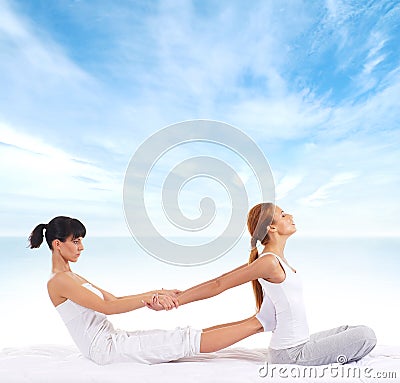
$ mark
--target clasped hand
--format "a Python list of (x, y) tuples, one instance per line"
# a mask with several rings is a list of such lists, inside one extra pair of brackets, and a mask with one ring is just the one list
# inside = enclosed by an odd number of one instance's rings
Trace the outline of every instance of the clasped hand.
[(178, 308), (179, 304), (177, 297), (181, 290), (167, 290), (163, 289), (158, 291), (147, 301), (143, 301), (146, 307), (156, 311), (166, 310), (170, 310), (174, 308)]

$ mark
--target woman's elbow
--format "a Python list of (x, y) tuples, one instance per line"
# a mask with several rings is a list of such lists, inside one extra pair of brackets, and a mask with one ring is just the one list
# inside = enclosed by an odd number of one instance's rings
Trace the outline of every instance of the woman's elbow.
[(119, 298), (114, 296), (110, 294), (105, 296), (104, 295), (104, 300), (107, 301), (115, 301), (119, 299)]
[(104, 304), (101, 306), (100, 311), (102, 313), (106, 315), (111, 315), (116, 313), (114, 305), (110, 304), (113, 301), (104, 301)]

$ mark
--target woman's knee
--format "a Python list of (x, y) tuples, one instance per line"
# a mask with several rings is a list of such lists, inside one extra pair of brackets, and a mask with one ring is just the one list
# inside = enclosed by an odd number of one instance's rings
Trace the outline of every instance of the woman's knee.
[(376, 344), (377, 340), (376, 335), (372, 328), (362, 325), (358, 327), (360, 327), (362, 334), (363, 337), (368, 340)]
[(364, 342), (364, 349), (366, 354), (368, 353), (376, 346), (377, 342), (377, 338), (375, 332), (370, 327), (362, 325), (358, 326), (357, 325), (358, 330), (360, 333), (360, 337)]

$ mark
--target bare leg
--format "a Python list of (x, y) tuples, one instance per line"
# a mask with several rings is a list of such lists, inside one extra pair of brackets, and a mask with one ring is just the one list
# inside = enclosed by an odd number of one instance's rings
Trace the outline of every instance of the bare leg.
[(229, 346), (249, 336), (263, 331), (263, 327), (256, 317), (254, 316), (243, 321), (231, 323), (224, 325), (217, 326), (206, 329), (206, 331), (201, 334), (200, 351), (201, 353), (214, 352)]
[(218, 325), (203, 329), (203, 333), (208, 331), (213, 330), (220, 328), (221, 328), (238, 324), (240, 324), (249, 320), (252, 318), (254, 318), (254, 316), (251, 317), (240, 321), (239, 321), (222, 324)]

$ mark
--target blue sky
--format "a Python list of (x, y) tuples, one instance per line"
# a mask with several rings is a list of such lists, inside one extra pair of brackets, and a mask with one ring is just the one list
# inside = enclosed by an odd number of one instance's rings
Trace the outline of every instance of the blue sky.
[[(197, 1), (125, 1), (103, 2), (75, 1), (0, 1), (0, 113), (1, 235), (27, 235), (33, 226), (61, 214), (76, 216), (85, 222), (91, 234), (129, 235), (125, 222), (122, 201), (124, 175), (131, 157), (142, 142), (163, 127), (180, 121), (199, 118), (223, 121), (236, 126), (252, 138), (264, 152), (274, 173), (278, 204), (294, 214), (299, 233), (307, 235), (365, 235), (398, 236), (400, 232), (398, 193), (399, 189), (400, 136), (399, 132), (400, 110), (400, 5), (395, 1)], [(199, 198), (193, 194), (185, 203), (189, 212)], [(217, 157), (222, 149), (207, 147)], [(246, 179), (246, 168), (239, 168)]]

